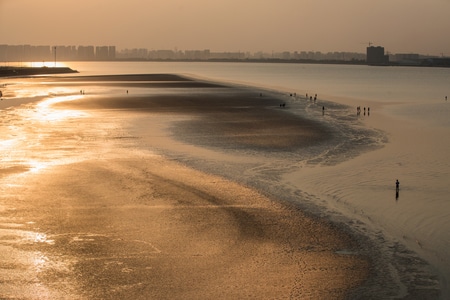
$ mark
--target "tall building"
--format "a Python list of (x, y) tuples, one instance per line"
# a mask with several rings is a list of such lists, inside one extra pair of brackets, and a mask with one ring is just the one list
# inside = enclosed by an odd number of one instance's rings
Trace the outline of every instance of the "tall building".
[(385, 55), (384, 48), (385, 47), (377, 46), (368, 46), (366, 50), (366, 60), (367, 64), (372, 65), (384, 65), (389, 63), (389, 59), (388, 55)]
[(22, 45), (0, 45), (0, 61), (13, 61), (17, 62), (32, 61), (47, 61), (52, 59), (52, 54), (49, 46), (44, 46)]
[[(77, 47), (75, 46), (53, 46), (52, 48), (53, 52), (53, 56), (57, 55), (57, 60), (62, 61), (72, 60), (76, 60), (77, 58)], [(55, 52), (56, 50), (56, 54)]]
[(95, 60), (95, 55), (94, 46), (78, 46), (78, 60)]
[(97, 60), (113, 60), (115, 59), (115, 55), (116, 49), (115, 51), (115, 46), (97, 46), (95, 51), (96, 59)]
[(106, 46), (96, 46), (95, 52), (97, 61), (98, 60), (108, 60), (109, 58), (109, 54), (108, 47)]
[(114, 46), (108, 46), (108, 55), (110, 60), (114, 60), (116, 57), (116, 47)]

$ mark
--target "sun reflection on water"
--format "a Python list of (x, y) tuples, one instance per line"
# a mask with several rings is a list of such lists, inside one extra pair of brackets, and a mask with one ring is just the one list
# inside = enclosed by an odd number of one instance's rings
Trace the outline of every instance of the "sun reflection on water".
[(24, 63), (24, 66), (29, 67), (50, 67), (48, 68), (55, 67), (68, 67), (66, 63), (57, 61), (33, 61), (35, 62)]
[(57, 109), (50, 107), (57, 103), (77, 100), (83, 97), (82, 95), (68, 95), (66, 96), (62, 96), (52, 97), (40, 102), (36, 106), (36, 111), (33, 115), (41, 121), (57, 121), (69, 118), (76, 117), (82, 117), (88, 115), (84, 112), (75, 110), (61, 109)]
[(25, 243), (33, 243), (33, 244), (37, 243), (54, 244), (55, 241), (48, 238), (47, 234), (39, 232), (27, 231), (23, 231), (22, 236), (22, 242)]
[[(78, 119), (88, 117), (88, 113), (80, 110), (73, 110), (54, 107), (54, 105), (58, 103), (77, 100), (84, 97), (84, 95), (76, 94), (62, 94), (45, 97), (42, 101), (15, 107), (16, 109), (0, 111), (2, 123), (0, 125), (0, 158), (1, 164), (0, 171), (9, 172), (8, 174), (19, 173), (19, 169), (35, 173), (53, 165), (57, 165), (70, 160), (71, 154), (71, 149), (75, 148), (78, 141), (80, 133), (76, 133), (76, 124)], [(59, 88), (58, 93), (68, 91)]]
[(50, 163), (42, 161), (28, 161), (27, 163), (29, 166), (29, 172), (37, 173), (38, 172), (46, 168), (50, 165)]
[(41, 272), (44, 271), (49, 260), (46, 256), (40, 253), (39, 252), (36, 256), (32, 257), (32, 264), (37, 272)]
[(54, 82), (43, 80), (39, 82), (31, 81), (28, 79), (19, 79), (12, 82), (4, 83), (5, 88), (2, 89), (3, 96), (3, 100), (18, 100), (31, 99), (35, 98), (52, 96), (65, 95), (71, 95), (75, 94), (80, 91), (75, 87), (63, 86), (55, 85)]
[(4, 152), (3, 151), (3, 150), (13, 147), (16, 142), (16, 140), (14, 139), (9, 139), (5, 140), (0, 140), (0, 151)]

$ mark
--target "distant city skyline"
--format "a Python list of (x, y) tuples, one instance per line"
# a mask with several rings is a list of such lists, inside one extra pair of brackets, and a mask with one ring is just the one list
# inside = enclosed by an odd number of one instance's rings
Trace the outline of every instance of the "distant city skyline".
[[(265, 52), (261, 51), (255, 52), (228, 51), (224, 52), (215, 52), (208, 49), (189, 50), (175, 49), (159, 49), (155, 50), (143, 48), (128, 48), (117, 50), (116, 46), (102, 46), (84, 45), (76, 46), (72, 45), (68, 46), (62, 45), (10, 45), (0, 44), (0, 62), (36, 62), (55, 61), (94, 60), (125, 60), (129, 59), (152, 60), (264, 60), (321, 61), (344, 61), (357, 63), (366, 61), (366, 54), (368, 63), (380, 63), (386, 61), (404, 61), (405, 59), (412, 62), (420, 63), (421, 60), (434, 57), (416, 53), (385, 53), (384, 47), (378, 46), (370, 46), (366, 48), (366, 53), (355, 52), (342, 52), (336, 51), (323, 53), (319, 51), (297, 51)], [(372, 55), (373, 62), (369, 56), (369, 50), (376, 55)]]
[(159, 49), (209, 49), (216, 52), (279, 52), (283, 51), (358, 52), (363, 53), (370, 42), (385, 47), (386, 51), (393, 53), (418, 53), (426, 55), (450, 56), (450, 40), (445, 37), (450, 26), (450, 0), (401, 0), (391, 1), (343, 0), (339, 1), (315, 0), (274, 0), (260, 1), (254, 0), (240, 1), (234, 0), (220, 1), (198, 0), (157, 0), (151, 1), (133, 0), (121, 1), (97, 0), (93, 1), (15, 0), (0, 0), (0, 44), (67, 45), (116, 45), (117, 49), (134, 48)]
[(0, 64), (28, 62), (32, 63), (37, 62), (47, 67), (49, 62), (55, 66), (58, 62), (81, 61), (124, 61), (131, 60), (154, 61), (255, 61), (263, 62), (326, 63), (364, 64), (375, 65), (398, 65), (421, 66), (433, 66), (450, 67), (450, 57), (422, 55), (415, 53), (401, 53), (395, 54), (385, 52), (384, 47), (371, 45), (366, 48), (366, 53), (348, 52), (331, 52), (323, 53), (319, 51), (308, 51), (256, 52), (215, 52), (208, 49), (198, 50), (173, 50), (167, 49), (151, 50), (144, 48), (138, 48), (117, 50), (116, 46), (95, 46), (91, 45), (69, 46), (60, 45), (56, 46), (44, 45), (8, 45), (0, 44)]

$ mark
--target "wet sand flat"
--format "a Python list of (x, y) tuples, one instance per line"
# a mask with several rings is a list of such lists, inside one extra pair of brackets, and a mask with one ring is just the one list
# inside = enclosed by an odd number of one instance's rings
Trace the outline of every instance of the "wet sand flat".
[[(7, 184), (2, 189), (1, 248), (11, 254), (1, 260), (2, 276), (1, 297), (34, 298), (127, 299), (233, 299), (250, 298), (279, 299), (345, 299), (368, 278), (370, 267), (369, 258), (358, 254), (359, 246), (350, 236), (326, 221), (306, 215), (295, 206), (264, 195), (258, 191), (216, 175), (200, 171), (155, 152), (193, 145), (199, 148), (215, 149), (215, 161), (223, 155), (217, 149), (228, 149), (254, 153), (286, 152), (325, 141), (331, 133), (319, 124), (285, 113), (279, 106), (279, 100), (253, 93), (232, 90), (228, 87), (200, 82), (192, 86), (181, 84), (190, 80), (173, 76), (152, 76), (115, 79), (122, 81), (130, 80), (130, 87), (137, 88), (139, 81), (165, 81), (172, 82), (165, 88), (172, 89), (175, 81), (183, 93), (133, 95), (134, 89), (120, 95), (85, 95), (74, 100), (52, 105), (58, 110), (78, 110), (90, 113), (91, 117), (69, 122), (43, 122), (45, 133), (40, 135), (39, 149), (50, 145), (61, 151), (61, 156), (77, 156), (76, 162), (56, 164), (34, 171), (26, 166), (16, 167), (15, 177), (10, 179), (10, 171), (5, 171), (1, 177)], [(60, 81), (100, 84), (96, 81), (112, 83), (111, 77), (97, 78), (68, 78)], [(167, 131), (167, 123), (176, 126)], [(163, 82), (156, 88), (164, 88)], [(78, 147), (69, 147), (72, 142)]]
[[(18, 276), (7, 275), (1, 294), (28, 298), (30, 290), (57, 298), (67, 294), (75, 297), (129, 299), (168, 298), (199, 299), (227, 299), (248, 297), (274, 299), (311, 297), (315, 299), (344, 298), (351, 289), (363, 282), (368, 273), (368, 262), (363, 258), (339, 253), (357, 250), (349, 237), (337, 231), (329, 224), (305, 216), (298, 210), (280, 205), (249, 189), (215, 176), (204, 174), (158, 157), (130, 158), (86, 162), (58, 168), (27, 179), (23, 186), (10, 190), (9, 206), (15, 208), (2, 213), (9, 218), (14, 216), (21, 230), (41, 239), (13, 245), (15, 256), (10, 268), (18, 270)], [(37, 252), (42, 261), (40, 266), (23, 258)], [(20, 293), (8, 292), (7, 285), (22, 287)], [(9, 228), (9, 235), (17, 234), (16, 229)], [(30, 282), (24, 277), (31, 274), (34, 279)]]

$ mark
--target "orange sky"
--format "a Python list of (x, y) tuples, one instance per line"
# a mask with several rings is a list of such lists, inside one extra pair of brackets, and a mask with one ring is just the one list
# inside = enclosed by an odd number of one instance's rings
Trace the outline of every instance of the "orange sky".
[(450, 30), (450, 0), (256, 0), (116, 0), (0, 0), (0, 44), (65, 45), (114, 45), (118, 48), (177, 49), (183, 50), (198, 49), (209, 49), (213, 51), (323, 51), (341, 51), (364, 52), (369, 41), (384, 46), (390, 53), (417, 53), (450, 56), (450, 40), (447, 35)]

